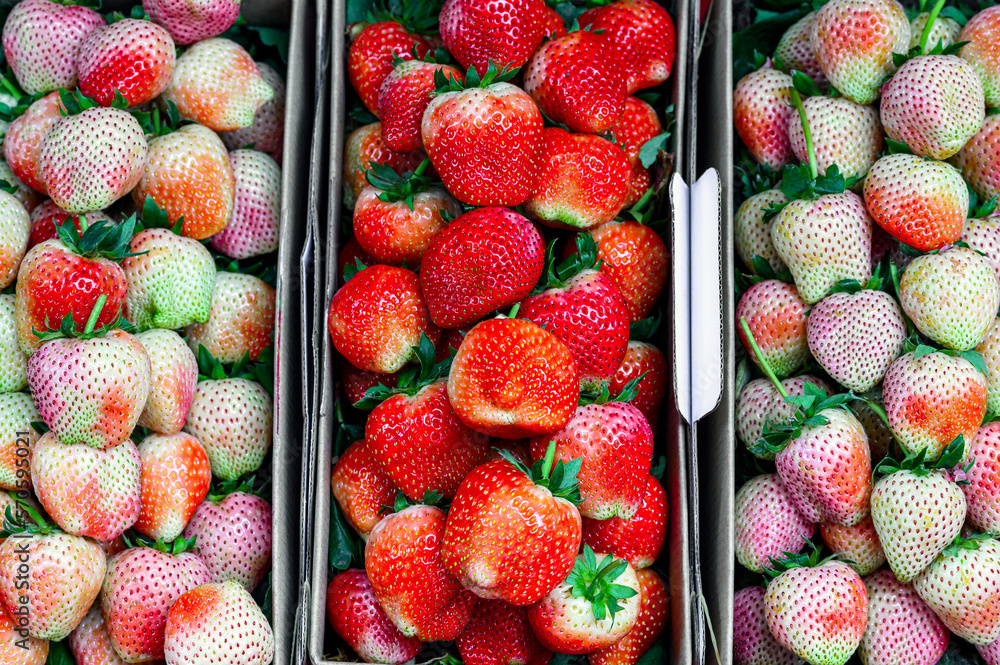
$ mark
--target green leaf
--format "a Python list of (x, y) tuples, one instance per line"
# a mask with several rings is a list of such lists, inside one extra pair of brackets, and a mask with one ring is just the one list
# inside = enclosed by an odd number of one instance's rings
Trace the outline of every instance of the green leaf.
[(990, 373), (986, 363), (982, 355), (978, 351), (972, 350), (968, 350), (959, 353), (958, 355), (969, 362), (982, 374), (987, 377), (989, 377)]
[(815, 82), (806, 74), (797, 70), (792, 72), (793, 85), (802, 95), (811, 96), (820, 96), (823, 94)]
[(274, 47), (277, 51), (282, 62), (288, 63), (289, 32), (285, 30), (268, 27), (250, 26), (250, 30), (256, 33), (262, 43), (268, 46)]
[(888, 154), (913, 154), (909, 147), (905, 143), (899, 142), (886, 138), (885, 142), (888, 150)]
[(666, 150), (666, 144), (670, 137), (670, 132), (665, 132), (651, 138), (644, 143), (639, 150), (638, 157), (644, 168), (650, 168), (656, 161), (661, 150)]
[[(48, 655), (44, 665), (76, 665), (72, 656), (66, 640), (56, 642), (48, 642)], [(17, 640), (14, 645), (18, 645)]]
[(355, 561), (358, 549), (355, 542), (357, 538), (347, 523), (346, 519), (343, 515), (340, 508), (335, 499), (331, 498), (330, 550), (329, 561), (331, 567), (337, 570), (345, 570), (351, 567), (353, 562), (363, 568), (363, 561)]
[(746, 29), (733, 34), (733, 74), (736, 81), (758, 68), (755, 52), (773, 53), (775, 47), (788, 28), (806, 15), (811, 8), (802, 4), (801, 0), (785, 5), (779, 13), (758, 11), (757, 20)]

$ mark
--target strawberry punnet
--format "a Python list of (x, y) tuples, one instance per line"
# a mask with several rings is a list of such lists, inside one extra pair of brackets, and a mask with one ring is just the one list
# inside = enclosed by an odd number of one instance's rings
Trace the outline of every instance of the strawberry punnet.
[(379, 112), (378, 98), (380, 89), (384, 81), (394, 69), (398, 60), (419, 60), (432, 50), (432, 46), (428, 40), (403, 24), (409, 21), (400, 21), (390, 15), (380, 12), (377, 17), (382, 20), (367, 24), (355, 24), (350, 31), (354, 34), (347, 57), (347, 72), (351, 84), (369, 111), (378, 116)]
[(639, 90), (661, 84), (669, 78), (675, 57), (675, 30), (673, 21), (665, 8), (653, 0), (620, 0), (609, 4), (592, 8), (582, 14), (579, 18), (580, 25), (601, 33), (615, 48), (627, 73), (626, 89), (630, 95)]
[(441, 38), (445, 47), (465, 69), (474, 68), (481, 74), (485, 74), (491, 62), (500, 67), (518, 68), (524, 66), (541, 44), (546, 32), (547, 16), (545, 3), (540, 0), (503, 0), (486, 4), (471, 0), (447, 0), (442, 7), (440, 15)]
[(576, 474), (582, 459), (567, 464), (555, 461), (555, 443), (549, 445), (545, 459), (528, 468), (506, 451), (500, 453), (502, 459), (479, 466), (465, 478), (449, 510), (442, 546), (442, 560), (447, 571), (458, 578), (466, 588), (482, 598), (503, 600), (515, 605), (530, 605), (545, 597), (563, 581), (573, 568), (582, 538), (581, 519), (576, 506), (581, 500)]
[(779, 558), (786, 552), (799, 552), (815, 534), (815, 524), (800, 514), (790, 494), (777, 474), (767, 474), (750, 479), (736, 492), (735, 505), (735, 557), (741, 565), (754, 572), (762, 572), (773, 568), (775, 559)]
[(407, 152), (422, 149), (421, 124), (424, 113), (436, 90), (439, 71), (448, 78), (460, 82), (464, 81), (464, 75), (455, 67), (419, 60), (405, 60), (396, 66), (383, 82), (378, 93), (378, 115), (382, 122), (382, 137), (391, 150), (398, 152)]
[(118, 92), (132, 107), (154, 100), (166, 87), (173, 76), (176, 58), (174, 41), (166, 29), (149, 21), (126, 18), (110, 25), (100, 27), (89, 34), (81, 44), (78, 61), (80, 92), (104, 106), (111, 106)]
[(869, 665), (892, 665), (901, 654), (908, 654), (908, 663), (938, 663), (949, 643), (950, 633), (931, 608), (927, 606), (912, 587), (897, 580), (891, 570), (880, 570), (864, 578), (868, 599), (868, 619), (864, 634), (858, 648), (858, 656)]
[(167, 29), (175, 42), (181, 45), (190, 44), (220, 35), (231, 27), (238, 19), (240, 7), (240, 0), (143, 0), (142, 5), (151, 20)]
[(470, 623), (455, 642), (463, 663), (467, 665), (506, 665), (510, 663), (520, 663), (524, 665), (547, 665), (552, 656), (551, 652), (540, 644), (529, 624), (526, 609), (498, 600), (479, 599), (477, 603)]
[(523, 90), (507, 82), (516, 74), (516, 70), (497, 70), (494, 65), (480, 77), (473, 68), (467, 72), (464, 82), (436, 73), (437, 90), (422, 118), (421, 135), (424, 149), (449, 192), (463, 203), (474, 206), (513, 206), (523, 203), (534, 189), (540, 172), (543, 154), (542, 114), (532, 98)]
[(404, 636), (390, 620), (376, 598), (366, 572), (359, 569), (348, 569), (336, 575), (327, 587), (326, 604), (328, 621), (340, 637), (366, 662), (400, 665), (415, 657), (423, 644), (418, 638)]

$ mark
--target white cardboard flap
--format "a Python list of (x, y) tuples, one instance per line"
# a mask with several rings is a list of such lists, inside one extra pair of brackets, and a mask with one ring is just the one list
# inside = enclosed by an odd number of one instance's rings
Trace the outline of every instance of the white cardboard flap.
[(674, 382), (675, 400), (679, 413), (689, 424), (691, 421), (691, 398), (690, 299), (691, 295), (689, 262), (690, 250), (689, 230), (690, 226), (690, 191), (680, 174), (674, 173), (671, 178), (669, 185), (672, 215), (672, 242), (673, 254), (672, 289), (674, 348)]
[(697, 181), (691, 191), (690, 204), (690, 256), (689, 260), (691, 289), (691, 379), (692, 421), (698, 421), (717, 407), (721, 399), (723, 384), (723, 343), (721, 255), (721, 192), (719, 171), (710, 168)]

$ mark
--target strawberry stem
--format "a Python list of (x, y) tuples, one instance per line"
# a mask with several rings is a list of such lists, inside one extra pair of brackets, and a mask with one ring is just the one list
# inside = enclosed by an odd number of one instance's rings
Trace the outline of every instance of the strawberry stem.
[(107, 300), (107, 294), (101, 294), (98, 298), (86, 323), (84, 334), (88, 335), (92, 333), (103, 308)]
[(760, 367), (776, 387), (783, 399), (789, 397), (788, 392), (780, 382), (767, 362), (750, 329), (745, 317), (740, 316), (740, 324), (750, 346), (759, 363)]
[(923, 30), (919, 44), (920, 54), (924, 54), (926, 51), (926, 44), (932, 30), (935, 21), (940, 12), (945, 4), (946, 0), (938, 0), (935, 4), (931, 11)]
[(416, 176), (420, 176), (424, 174), (429, 167), (431, 163), (430, 158), (425, 158), (416, 168), (413, 173)]
[(793, 102), (798, 112), (801, 122), (808, 155), (808, 163), (812, 179), (816, 179), (818, 176), (817, 160), (806, 113), (801, 97), (796, 89), (792, 86), (791, 93)]
[(556, 440), (551, 440), (548, 445), (544, 459), (542, 470), (543, 477), (548, 478), (550, 475), (555, 456), (556, 444)]

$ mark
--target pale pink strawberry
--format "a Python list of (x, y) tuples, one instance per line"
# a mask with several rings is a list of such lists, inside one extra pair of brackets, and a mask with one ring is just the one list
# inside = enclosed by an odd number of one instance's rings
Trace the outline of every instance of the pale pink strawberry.
[(256, 62), (260, 75), (274, 92), (273, 97), (260, 106), (254, 116), (253, 122), (249, 127), (220, 133), (220, 138), (230, 151), (241, 149), (252, 149), (266, 152), (280, 163), (283, 149), (285, 107), (286, 103), (286, 85), (280, 74), (264, 62)]
[(938, 662), (948, 645), (950, 633), (934, 613), (920, 598), (912, 587), (897, 580), (891, 570), (881, 570), (865, 577), (864, 581), (868, 597), (868, 621), (857, 652), (863, 665), (932, 665)]
[(941, 471), (918, 467), (913, 470), (900, 470), (883, 477), (875, 484), (871, 497), (871, 516), (889, 565), (900, 582), (909, 583), (935, 559), (960, 533), (965, 520), (966, 502), (962, 490)]
[[(819, 173), (825, 173), (834, 163), (845, 178), (863, 178), (877, 159), (884, 146), (883, 133), (876, 110), (871, 107), (853, 102), (848, 99), (822, 96), (806, 98), (803, 102)], [(790, 144), (795, 155), (801, 162), (808, 162), (809, 158), (802, 122), (796, 112), (790, 119), (788, 129)]]
[(34, 444), (31, 457), (31, 475), (35, 494), (49, 516), (67, 533), (106, 541), (116, 538), (135, 523), (139, 515), (141, 500), (141, 461), (135, 445), (129, 440), (108, 450), (97, 449), (85, 444), (64, 444), (51, 432), (47, 432)]
[(991, 108), (1000, 105), (1000, 50), (997, 45), (998, 26), (1000, 28), (1000, 11), (995, 7), (987, 7), (974, 16), (967, 22), (956, 42), (968, 42), (960, 52), (961, 57), (972, 65), (981, 80), (985, 95), (986, 105)]
[(40, 418), (29, 393), (8, 393), (0, 395), (0, 450), (0, 488), (10, 490), (24, 489), (30, 486), (30, 463), (31, 451), (40, 436), (30, 424), (41, 419)]
[[(806, 333), (807, 314), (809, 307), (800, 296), (795, 286), (776, 280), (766, 280), (753, 285), (743, 294), (736, 308), (735, 320), (745, 319), (768, 364), (779, 378), (789, 376), (802, 366), (809, 354)], [(759, 362), (755, 354), (750, 351), (750, 347), (741, 326), (737, 326), (737, 331), (744, 346), (755, 363)]]
[[(12, 619), (5, 610), (0, 609), (0, 662), (21, 665), (44, 665), (47, 661), (49, 649), (49, 644), (47, 640), (30, 637), (25, 638), (20, 625), (20, 619)], [(78, 661), (80, 665), (91, 665), (85, 661)], [(108, 665), (118, 665), (112, 662)]]
[(951, 161), (961, 172), (962, 176), (976, 194), (984, 200), (988, 200), (994, 196), (1000, 195), (1000, 161), (997, 157), (1000, 153), (1000, 115), (990, 113), (984, 120), (981, 128), (954, 156)]
[[(958, 41), (962, 26), (952, 19), (940, 15), (936, 16), (927, 38), (925, 46), (925, 52), (929, 52), (940, 42), (944, 49)], [(912, 18), (910, 22), (911, 27), (910, 48), (919, 45), (930, 16), (930, 12), (921, 12)]]
[(820, 524), (820, 532), (827, 547), (852, 567), (860, 575), (865, 576), (878, 569), (887, 561), (870, 515), (866, 516), (863, 520), (854, 526), (846, 527), (833, 524)]
[(1000, 661), (1000, 639), (999, 639), (987, 645), (977, 645), (976, 648), (979, 654), (986, 663), (988, 665), (997, 665)]
[(882, 124), (889, 138), (905, 144), (914, 154), (940, 160), (950, 157), (965, 145), (968, 140), (980, 130), (985, 114), (983, 87), (973, 66), (961, 58), (951, 55), (924, 55), (907, 60), (883, 87), (880, 110)]
[(50, 198), (62, 209), (75, 213), (103, 210), (132, 190), (139, 182), (145, 165), (148, 146), (141, 126), (134, 116), (120, 109), (98, 107), (88, 109), (77, 115), (66, 117), (50, 129), (43, 139), (40, 156), (40, 172)]
[(113, 649), (127, 662), (144, 662), (164, 657), (164, 630), (169, 609), (181, 595), (210, 581), (210, 574), (201, 557), (190, 551), (173, 554), (146, 547), (137, 547), (124, 550), (109, 559), (101, 593), (101, 608)]
[(185, 422), (192, 400), (199, 373), (196, 357), (177, 333), (169, 330), (157, 329), (137, 334), (136, 337), (145, 349), (151, 365), (150, 394), (136, 424), (160, 434), (171, 435), (180, 432)]
[(936, 254), (917, 257), (906, 268), (899, 282), (899, 297), (902, 308), (920, 332), (947, 348), (962, 351), (973, 349), (980, 343), (995, 318), (1000, 301), (1000, 284), (991, 261), (971, 248), (951, 247)]
[(768, 584), (764, 600), (766, 620), (773, 636), (779, 643), (811, 663), (822, 664), (844, 663), (856, 649), (864, 633), (868, 609), (868, 597), (861, 577), (842, 561), (828, 561), (815, 567), (795, 567), (780, 574)]
[(75, 88), (77, 81), (77, 56), (82, 42), (89, 33), (105, 24), (104, 18), (94, 10), (82, 6), (64, 5), (46, 0), (26, 0), (12, 9), (3, 27), (3, 46), (6, 59), (22, 88), (30, 94), (52, 91), (61, 88)]
[(237, 490), (218, 501), (210, 499), (202, 503), (188, 522), (184, 532), (184, 538), (197, 538), (196, 546), (210, 573), (212, 582), (235, 581), (250, 591), (258, 586), (270, 568), (272, 544), (272, 508), (263, 498)]
[(829, 87), (825, 75), (817, 62), (812, 44), (812, 30), (816, 20), (816, 12), (812, 11), (800, 19), (785, 31), (775, 48), (774, 55), (775, 65), (786, 72), (799, 71), (804, 73), (824, 91)]
[(774, 638), (766, 622), (764, 599), (766, 590), (763, 586), (744, 588), (736, 593), (733, 602), (733, 661), (735, 665), (801, 665), (804, 660), (786, 648)]
[(796, 200), (789, 203), (774, 219), (771, 229), (772, 244), (790, 270), (802, 299), (811, 304), (820, 301), (838, 281), (849, 279), (865, 284), (871, 276), (871, 233), (872, 223), (861, 198), (852, 192), (847, 192), (824, 195), (815, 200)]
[(215, 131), (230, 131), (251, 126), (258, 108), (273, 97), (273, 90), (262, 77), (252, 57), (238, 44), (224, 38), (211, 38), (195, 43), (178, 58), (173, 77), (162, 95), (163, 101), (172, 101), (182, 116), (202, 124)]
[(0, 394), (17, 392), (27, 387), (27, 357), (20, 347), (17, 334), (15, 303), (16, 296), (12, 294), (0, 294)]
[(28, 383), (41, 418), (63, 444), (83, 444), (104, 450), (120, 445), (127, 440), (138, 420), (150, 392), (151, 367), (146, 351), (134, 336), (117, 328), (103, 336), (86, 339), (56, 339), (46, 342), (28, 359)]
[(818, 10), (812, 32), (812, 43), (816, 60), (832, 86), (849, 99), (860, 104), (869, 104), (877, 99), (883, 79), (894, 72), (893, 53), (907, 53), (910, 37), (910, 23), (902, 6), (895, 0), (832, 0)]
[(12, 195), (4, 191), (0, 191), (0, 289), (5, 289), (15, 281), (21, 262), (26, 254), (31, 225), (27, 212), (22, 204)]
[(737, 255), (750, 272), (756, 274), (756, 270), (753, 265), (753, 257), (758, 256), (766, 261), (776, 273), (785, 269), (785, 264), (771, 243), (770, 230), (772, 219), (766, 217), (765, 213), (773, 206), (787, 203), (787, 198), (780, 189), (770, 189), (750, 197), (741, 203), (734, 216), (734, 242)]
[(758, 163), (765, 164), (776, 170), (795, 161), (788, 135), (788, 128), (792, 117), (796, 112), (791, 100), (792, 77), (774, 68), (763, 68), (745, 76), (739, 81), (733, 94), (733, 112), (737, 134)]
[(125, 302), (125, 317), (140, 330), (152, 328), (177, 329), (196, 323), (206, 323), (210, 315), (217, 272), (214, 260), (203, 244), (193, 239), (177, 235), (166, 229), (153, 228), (139, 232), (132, 239), (131, 252), (137, 255), (126, 258), (121, 264), (128, 284)]
[(63, 639), (79, 624), (99, 594), (106, 567), (104, 552), (93, 540), (61, 533), (36, 534), (20, 534), (6, 539), (0, 546), (0, 601), (9, 616), (20, 623), (22, 616), (26, 618), (26, 628), (31, 637), (56, 641)]
[(948, 547), (920, 574), (913, 580), (913, 588), (920, 597), (934, 612), (947, 628), (957, 636), (973, 644), (982, 645), (993, 643), (1000, 635), (1000, 542), (992, 538), (984, 537), (957, 541)]
[(855, 293), (835, 293), (828, 296), (814, 306), (810, 312), (807, 325), (807, 337), (810, 351), (817, 362), (840, 385), (857, 392), (865, 392), (880, 382), (894, 359), (902, 352), (907, 335), (906, 323), (901, 309), (892, 296), (882, 291), (866, 289)]
[(969, 449), (969, 457), (976, 460), (966, 474), (968, 484), (962, 484), (961, 488), (965, 495), (967, 510), (967, 519), (972, 526), (983, 532), (992, 533), (1000, 530), (1000, 423), (992, 422), (984, 425), (978, 430)]
[[(737, 436), (748, 448), (752, 448), (762, 436), (765, 424), (775, 426), (792, 422), (799, 407), (785, 401), (772, 382), (767, 377), (750, 381), (741, 391), (736, 402), (735, 426)], [(825, 382), (812, 376), (805, 375), (786, 379), (780, 382), (789, 396), (801, 396), (805, 394), (805, 384), (810, 383), (821, 389), (831, 396), (834, 392)], [(775, 452), (763, 451), (755, 454), (762, 459), (774, 460)]]
[(260, 467), (271, 444), (272, 432), (272, 397), (259, 383), (241, 378), (220, 379), (198, 382), (184, 429), (196, 437), (206, 450), (214, 475), (222, 480), (233, 480)]
[[(171, 542), (181, 535), (189, 520), (208, 493), (211, 481), (211, 472), (206, 452), (197, 439), (186, 433), (168, 435), (150, 434), (137, 447), (142, 466), (142, 496), (141, 507), (134, 530), (156, 540)], [(199, 540), (199, 547), (204, 548), (211, 545)]]
[(923, 252), (939, 249), (954, 242), (960, 237), (969, 206), (968, 190), (958, 171), (948, 164), (924, 159), (911, 154), (890, 154), (879, 159), (870, 169), (864, 185), (865, 206), (874, 221), (897, 240)]
[(276, 290), (258, 277), (239, 273), (218, 272), (211, 308), (207, 322), (191, 325), (185, 331), (185, 337), (192, 350), (197, 353), (200, 346), (204, 346), (214, 358), (225, 363), (234, 363), (245, 355), (251, 360), (257, 360), (264, 349), (273, 345), (273, 333), (275, 322)]
[(94, 604), (68, 638), (68, 645), (78, 665), (125, 665), (125, 661), (114, 651), (104, 620), (99, 602)]
[(1000, 319), (996, 319), (991, 325), (981, 343), (976, 347), (976, 351), (981, 354), (988, 370), (987, 375), (987, 414), (1000, 414)]
[(189, 44), (220, 35), (231, 27), (238, 18), (240, 7), (239, 0), (142, 0), (143, 8), (153, 21), (165, 27), (170, 33), (176, 43), (182, 45)]
[(926, 460), (936, 461), (948, 445), (959, 435), (963, 436), (967, 451), (985, 415), (987, 402), (987, 379), (965, 358), (938, 353), (931, 353), (918, 358), (911, 351), (894, 361), (887, 371), (883, 385), (883, 399), (888, 422), (901, 446), (907, 452), (926, 451)]
[(735, 500), (735, 554), (740, 564), (754, 572), (762, 572), (773, 568), (772, 559), (781, 559), (785, 552), (801, 552), (815, 532), (815, 525), (798, 511), (792, 498), (777, 474), (756, 476), (746, 482), (737, 492)]
[(960, 241), (968, 244), (970, 248), (984, 254), (994, 268), (994, 272), (1000, 281), (1000, 217), (987, 217), (985, 218), (970, 218), (965, 223)]
[[(13, 195), (21, 202), (30, 213), (43, 202), (44, 198), (40, 193), (28, 186), (18, 178), (4, 160), (0, 158), (0, 180), (4, 180), (14, 187)], [(34, 166), (37, 166), (37, 158)], [(38, 153), (36, 149), (36, 159)]]
[(215, 235), (224, 229), (229, 222), (234, 211), (235, 178), (234, 171), (225, 148), (218, 136), (204, 125), (188, 124), (171, 133), (151, 139), (141, 178), (131, 193), (137, 207), (142, 208), (148, 195), (166, 213), (171, 225), (176, 224), (183, 217), (181, 234), (199, 240)]
[(216, 663), (220, 665), (269, 665), (274, 658), (274, 634), (260, 607), (246, 589), (231, 581), (206, 584), (185, 593), (174, 602), (167, 615), (164, 633), (164, 652), (167, 663)]
[(281, 199), (281, 169), (271, 156), (257, 150), (237, 150), (229, 154), (229, 161), (234, 177), (234, 191), (232, 209), (227, 225), (218, 233), (211, 237), (211, 246), (229, 258), (244, 259), (276, 251), (278, 247)]
[(4, 159), (16, 177), (29, 187), (44, 194), (47, 190), (41, 171), (41, 151), (44, 138), (51, 128), (65, 117), (61, 113), (62, 108), (58, 91), (34, 101), (23, 114), (14, 120), (8, 128), (3, 138)]
[(82, 42), (77, 60), (80, 92), (104, 106), (111, 106), (118, 92), (132, 106), (138, 106), (153, 100), (165, 89), (173, 74), (176, 60), (175, 43), (166, 29), (149, 21), (126, 18), (92, 31)]

